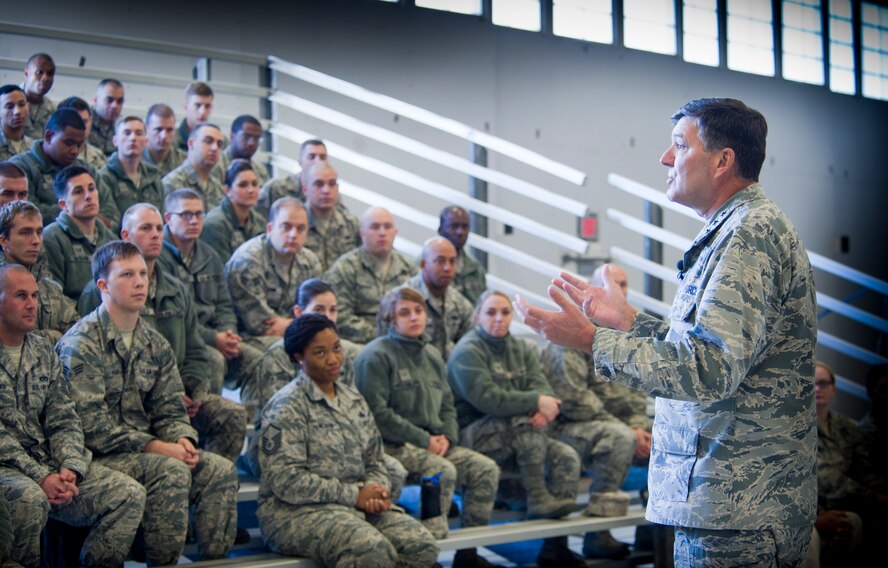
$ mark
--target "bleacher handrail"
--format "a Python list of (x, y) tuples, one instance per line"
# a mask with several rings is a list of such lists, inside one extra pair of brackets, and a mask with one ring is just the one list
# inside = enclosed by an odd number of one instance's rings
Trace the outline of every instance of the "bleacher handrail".
[[(616, 188), (662, 207), (696, 220), (702, 225), (704, 221), (692, 210), (669, 200), (665, 193), (615, 173), (609, 173), (608, 178), (608, 183)], [(888, 282), (879, 279), (819, 254), (808, 250), (809, 260), (814, 267), (825, 271), (860, 285), (884, 295), (888, 295)]]
[(487, 149), (529, 165), (549, 174), (580, 186), (585, 183), (586, 173), (546, 157), (538, 153), (506, 140), (477, 130), (457, 121), (386, 95), (381, 94), (304, 66), (290, 62), (275, 56), (269, 56), (269, 67), (273, 70), (375, 107), (386, 110), (482, 146)]
[(475, 178), (481, 179), (505, 189), (579, 217), (586, 215), (587, 207), (585, 203), (564, 196), (518, 178), (484, 166), (387, 129), (365, 122), (354, 117), (289, 93), (277, 91), (269, 98), (273, 103), (281, 105), (355, 133), (441, 165)]
[[(586, 252), (588, 245), (586, 241), (495, 205), (471, 197), (465, 193), (451, 188), (390, 164), (354, 151), (325, 138), (328, 153), (336, 158), (436, 198), (444, 200), (474, 212), (526, 231), (531, 234), (581, 254)], [(271, 128), (271, 133), (298, 144), (305, 140), (316, 137), (315, 135), (287, 125), (277, 124)]]

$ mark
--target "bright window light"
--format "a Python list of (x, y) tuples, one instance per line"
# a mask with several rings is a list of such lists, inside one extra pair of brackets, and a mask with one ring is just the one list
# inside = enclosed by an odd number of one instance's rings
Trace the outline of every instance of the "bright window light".
[(720, 64), (719, 55), (719, 45), (718, 22), (717, 0), (683, 0), (683, 59), (688, 62), (716, 67)]
[(472, 15), (482, 15), (482, 0), (415, 0), (415, 6), (420, 7)]
[(553, 0), (553, 35), (608, 44), (613, 44), (613, 23), (612, 0)]
[(659, 53), (672, 55), (676, 54), (675, 21), (675, 5), (673, 0), (624, 0), (624, 45), (630, 48)]
[(540, 0), (493, 0), (492, 5), (492, 24), (529, 31), (539, 32), (541, 28)]
[(866, 97), (884, 100), (888, 100), (888, 8), (866, 3), (862, 3), (861, 33), (862, 37), (862, 94)]
[(830, 89), (835, 92), (853, 95), (856, 94), (855, 73), (853, 27), (851, 0), (829, 0), (829, 46), (830, 62), (829, 79)]
[(782, 70), (784, 79), (819, 85), (823, 85), (825, 81), (823, 65), (823, 42), (820, 0), (782, 0), (783, 38)]
[(729, 69), (761, 75), (774, 76), (775, 70), (773, 32), (773, 16), (771, 2), (767, 0), (727, 0), (727, 65)]

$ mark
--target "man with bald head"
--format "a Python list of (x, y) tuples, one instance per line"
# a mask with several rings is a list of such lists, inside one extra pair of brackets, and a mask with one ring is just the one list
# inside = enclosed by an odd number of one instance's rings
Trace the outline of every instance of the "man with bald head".
[(55, 105), (46, 95), (51, 89), (54, 83), (56, 68), (55, 64), (51, 56), (45, 53), (37, 53), (30, 57), (24, 70), (24, 80), (21, 85), (29, 104), (28, 120), (25, 131), (26, 135), (33, 139), (42, 137), (47, 123), (51, 115), (57, 110)]
[(457, 270), (457, 251), (450, 241), (442, 237), (433, 237), (424, 242), (420, 265), (421, 272), (403, 284), (419, 291), (425, 299), (427, 317), (425, 333), (430, 343), (439, 349), (445, 361), (457, 341), (474, 327), (473, 317), (474, 307), (452, 284)]
[(325, 160), (310, 165), (303, 175), (305, 182), (305, 202), (309, 218), (309, 229), (305, 246), (319, 257), (323, 271), (328, 270), (338, 258), (361, 244), (360, 235), (360, 219), (343, 207), (337, 207), (339, 200), (339, 189), (337, 172)]
[(100, 149), (106, 156), (110, 156), (116, 149), (114, 141), (116, 123), (123, 109), (125, 94), (124, 85), (119, 81), (112, 78), (106, 78), (99, 82), (93, 101), (94, 105), (91, 109), (91, 120), (92, 126), (89, 136), (89, 142)]
[(415, 273), (415, 266), (409, 258), (392, 249), (397, 230), (391, 214), (385, 208), (373, 207), (363, 213), (360, 230), (361, 246), (341, 256), (328, 271), (325, 278), (333, 287), (336, 292), (339, 308), (337, 324), (341, 336), (356, 343), (366, 343), (376, 337), (376, 317), (382, 297), (387, 291), (403, 283)]
[(262, 187), (256, 209), (263, 216), (267, 217), (271, 204), (278, 199), (285, 196), (294, 197), (304, 201), (306, 197), (304, 175), (312, 165), (323, 162), (327, 162), (328, 158), (327, 150), (323, 141), (316, 139), (310, 139), (302, 143), (297, 161), (301, 168), (301, 173), (281, 178), (275, 178), (265, 183)]
[(457, 264), (453, 287), (463, 294), (468, 300), (474, 306), (487, 288), (485, 271), (479, 262), (467, 254), (464, 248), (470, 232), (470, 218), (465, 209), (457, 206), (448, 206), (441, 210), (438, 233), (452, 243), (457, 253)]
[(224, 144), (224, 135), (217, 125), (209, 123), (202, 123), (192, 129), (187, 142), (187, 158), (185, 162), (162, 178), (163, 185), (167, 194), (177, 189), (188, 188), (195, 190), (203, 197), (205, 210), (209, 210), (219, 204), (225, 195), (224, 188), (225, 173), (219, 164)]

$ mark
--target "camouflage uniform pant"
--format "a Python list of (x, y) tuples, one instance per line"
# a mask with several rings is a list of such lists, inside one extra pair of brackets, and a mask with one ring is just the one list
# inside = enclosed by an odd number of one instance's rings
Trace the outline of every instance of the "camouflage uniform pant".
[(209, 355), (210, 365), (209, 392), (221, 395), (223, 387), (235, 390), (248, 381), (248, 376), (255, 371), (256, 365), (264, 352), (249, 343), (241, 343), (241, 355), (231, 360), (226, 359), (224, 355), (213, 346), (208, 346), (207, 351)]
[(129, 475), (144, 486), (147, 495), (142, 525), (145, 552), (148, 565), (176, 564), (184, 548), (188, 526), (189, 505), (194, 504), (194, 531), (199, 555), (204, 558), (223, 558), (234, 543), (237, 521), (236, 503), (238, 486), (234, 463), (204, 450), (200, 455), (200, 461), (193, 471), (179, 460), (155, 454), (141, 453), (116, 454), (99, 459), (103, 465)]
[(377, 515), (367, 515), (356, 509), (336, 504), (295, 507), (279, 503), (262, 503), (258, 511), (261, 531), (269, 548), (277, 554), (307, 556), (326, 566), (339, 566), (352, 568), (389, 567), (405, 567), (428, 568), (436, 563), (439, 550), (433, 537), (420, 522), (406, 514), (392, 511)]
[(122, 564), (133, 542), (145, 503), (145, 490), (137, 483), (126, 476), (93, 463), (82, 480), (78, 483), (79, 495), (66, 505), (50, 505), (41, 487), (30, 478), (13, 469), (0, 468), (0, 488), (8, 500), (14, 528), (14, 538), (10, 559), (30, 568), (40, 566), (40, 552), (41, 532), (49, 517), (73, 526), (92, 527), (83, 545), (80, 556), (80, 566), (118, 566)]
[[(390, 479), (391, 493), (391, 503), (397, 503), (409, 472), (396, 458), (384, 453), (383, 458), (386, 469)], [(250, 471), (254, 477), (259, 478), (261, 474), (261, 469), (258, 452), (261, 441), (258, 427), (255, 433), (250, 439), (249, 445), (244, 460)]]
[(581, 457), (583, 468), (591, 477), (590, 492), (607, 492), (619, 490), (625, 479), (633, 460), (637, 439), (633, 429), (622, 423), (611, 421), (590, 421), (584, 422), (556, 423), (550, 433), (554, 438), (571, 446)]
[(440, 473), (441, 512), (446, 522), (457, 483), (462, 487), (463, 504), (460, 526), (483, 526), (489, 522), (495, 500), (499, 479), (499, 468), (493, 460), (474, 451), (457, 446), (452, 446), (444, 457), (439, 456), (428, 451), (410, 444), (395, 446), (386, 444), (385, 451), (399, 461), (409, 473), (418, 474), (422, 477), (427, 477)]
[(733, 567), (770, 568), (776, 567), (785, 568), (803, 567), (805, 564), (811, 537), (811, 526), (796, 528), (776, 528), (753, 531), (739, 530), (715, 530), (680, 527), (675, 527), (674, 558), (674, 565), (678, 567), (699, 568), (729, 568)]
[(550, 493), (559, 498), (576, 498), (581, 465), (579, 456), (570, 446), (549, 437), (546, 429), (535, 429), (529, 423), (529, 419), (525, 417), (502, 418), (487, 416), (472, 423), (461, 430), (459, 442), (461, 446), (475, 450), (493, 459), (504, 470), (515, 464), (532, 464), (544, 463), (547, 471), (547, 485)]
[(192, 425), (197, 431), (199, 435), (201, 448), (222, 456), (232, 462), (236, 461), (243, 448), (246, 436), (247, 414), (245, 408), (233, 401), (218, 395), (210, 394), (203, 397), (203, 402), (197, 415), (191, 421)]

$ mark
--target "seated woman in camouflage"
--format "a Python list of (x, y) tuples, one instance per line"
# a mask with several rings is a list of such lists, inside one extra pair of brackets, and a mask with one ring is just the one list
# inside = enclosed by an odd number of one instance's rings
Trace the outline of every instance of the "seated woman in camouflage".
[(284, 339), (286, 352), (300, 364), (301, 370), (296, 378), (273, 396), (263, 412), (260, 451), (261, 475), (257, 516), (267, 546), (276, 553), (309, 557), (326, 566), (394, 566), (427, 567), (435, 565), (439, 550), (431, 534), (417, 521), (408, 515), (392, 510), (388, 476), (383, 459), (382, 440), (366, 402), (355, 389), (337, 383), (343, 359), (341, 343), (334, 323), (321, 314), (305, 314), (294, 321), (287, 329)]
[[(459, 444), (493, 458), (503, 468), (517, 464), (527, 495), (528, 517), (560, 518), (576, 510), (577, 483), (580, 473), (580, 458), (571, 447), (547, 436), (547, 427), (559, 414), (559, 403), (540, 368), (539, 355), (530, 343), (509, 334), (512, 317), (512, 302), (503, 292), (493, 290), (483, 293), (475, 310), (477, 327), (460, 339), (447, 361), (448, 379), (453, 391), (460, 429)], [(568, 548), (565, 537), (546, 539), (538, 560), (539, 566), (585, 566), (581, 559), (575, 558)]]
[[(440, 475), (440, 509), (437, 515), (430, 516), (425, 512), (423, 523), (436, 538), (446, 538), (448, 531), (448, 515), (457, 482), (462, 486), (463, 505), (460, 526), (483, 526), (489, 522), (495, 499), (500, 470), (494, 461), (480, 454), (457, 445), (458, 429), (452, 393), (446, 380), (444, 363), (440, 351), (425, 339), (426, 319), (425, 299), (417, 290), (409, 287), (399, 287), (384, 295), (379, 312), (379, 331), (387, 330), (386, 334), (369, 343), (355, 361), (355, 383), (369, 404), (385, 443), (385, 452), (402, 463), (409, 473), (425, 477)], [(477, 567), (479, 560), (474, 549), (458, 551), (453, 563), (454, 567)]]

